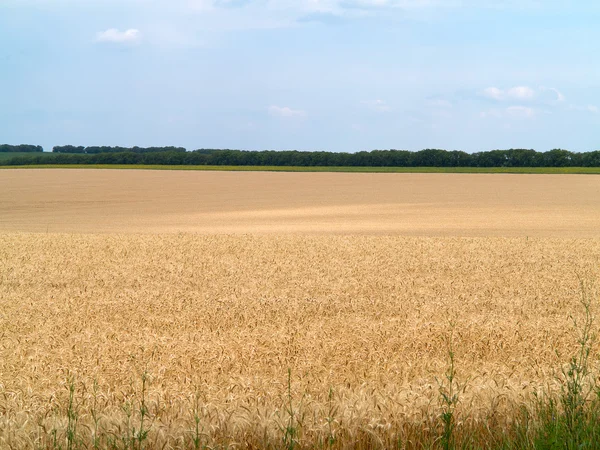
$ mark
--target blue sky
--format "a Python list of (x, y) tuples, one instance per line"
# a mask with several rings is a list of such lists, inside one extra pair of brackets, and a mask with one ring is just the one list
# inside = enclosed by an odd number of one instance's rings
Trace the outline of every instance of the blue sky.
[(445, 148), (472, 151), (517, 147), (544, 150), (560, 147), (575, 151), (600, 150), (600, 2), (556, 0), (101, 0), (0, 0), (0, 143), (29, 143), (43, 145), (47, 151), (54, 145), (177, 145), (192, 148), (285, 149), (347, 151), (394, 148), (399, 149)]

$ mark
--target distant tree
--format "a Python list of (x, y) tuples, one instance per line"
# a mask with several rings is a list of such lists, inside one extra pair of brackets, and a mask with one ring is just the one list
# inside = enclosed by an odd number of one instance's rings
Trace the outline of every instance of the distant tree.
[[(180, 147), (151, 147), (147, 148), (135, 147), (79, 147), (69, 145), (54, 147), (52, 155), (39, 155), (41, 146), (27, 146), (31, 155), (0, 160), (0, 164), (6, 165), (39, 164), (147, 164), (186, 165), (245, 165), (268, 166), (345, 166), (400, 167), (422, 166), (433, 167), (536, 167), (540, 166), (559, 167), (577, 166), (600, 167), (600, 151), (581, 153), (574, 153), (561, 149), (555, 149), (544, 153), (526, 149), (494, 150), (470, 154), (459, 150), (450, 151), (435, 149), (427, 149), (416, 152), (400, 150), (384, 150), (362, 151), (355, 153), (337, 153), (322, 151), (309, 152), (292, 150), (284, 151), (246, 151), (226, 149), (202, 149), (190, 152)], [(0, 145), (0, 151), (13, 150), (24, 146), (12, 146)]]
[(567, 167), (572, 165), (572, 153), (566, 150), (558, 149), (554, 149), (544, 153), (542, 157), (542, 165), (548, 167)]
[(16, 145), (0, 144), (0, 153), (36, 153), (43, 152), (43, 148), (38, 145), (30, 145), (26, 144)]
[(511, 167), (534, 167), (539, 166), (540, 162), (539, 153), (534, 150), (518, 149), (511, 149), (505, 151), (506, 157), (504, 162), (506, 166)]
[(85, 153), (85, 147), (81, 146), (65, 145), (67, 146), (54, 146), (52, 152), (55, 153), (68, 153), (72, 154), (77, 153)]
[(600, 151), (593, 151), (591, 152), (574, 154), (573, 157), (578, 163), (573, 165), (587, 167), (600, 167)]
[(417, 152), (413, 154), (412, 163), (413, 166), (433, 167), (447, 167), (451, 166), (451, 158), (449, 152), (444, 150), (434, 149), (426, 149)]
[(170, 152), (187, 152), (186, 148), (180, 147), (167, 146), (165, 147), (156, 147), (142, 148), (137, 146), (130, 148), (125, 147), (95, 146), (87, 146), (89, 147), (67, 145), (65, 146), (56, 146), (53, 148), (53, 152), (58, 153), (82, 153), (89, 154), (112, 153), (136, 153), (143, 154), (147, 153)]

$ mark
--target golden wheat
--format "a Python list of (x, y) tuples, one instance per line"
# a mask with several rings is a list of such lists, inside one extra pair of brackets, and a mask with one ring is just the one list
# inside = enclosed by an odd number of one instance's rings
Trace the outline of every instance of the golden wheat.
[(53, 429), (63, 441), (67, 424), (68, 382), (73, 379), (80, 435), (92, 439), (94, 410), (103, 434), (125, 435), (128, 404), (137, 423), (142, 375), (149, 373), (147, 399), (150, 415), (148, 445), (178, 447), (184, 437), (191, 439), (194, 405), (198, 405), (200, 423), (207, 442), (258, 442), (276, 438), (289, 419), (287, 373), (290, 368), (292, 408), (298, 415), (304, 439), (315, 443), (329, 434), (328, 417), (332, 417), (333, 433), (350, 433), (350, 442), (360, 434), (384, 441), (408, 424), (420, 421), (437, 408), (438, 383), (448, 363), (444, 341), (453, 323), (459, 381), (468, 384), (460, 403), (474, 417), (507, 407), (513, 401), (527, 401), (532, 393), (555, 382), (555, 371), (577, 347), (568, 314), (578, 314), (579, 278), (594, 279), (599, 274), (600, 244), (598, 240), (296, 236), (105, 235), (25, 234), (0, 234), (0, 446), (49, 446)]
[(188, 173), (117, 171), (3, 171), (0, 178), (0, 356), (0, 448), (133, 448), (169, 448), (302, 446), (369, 448), (421, 442), (439, 433), (440, 388), (448, 363), (447, 339), (453, 335), (459, 390), (458, 419), (489, 434), (518, 419), (517, 405), (532, 405), (538, 392), (556, 392), (558, 372), (579, 345), (572, 320), (580, 315), (581, 280), (597, 280), (600, 273), (600, 177), (477, 175)]

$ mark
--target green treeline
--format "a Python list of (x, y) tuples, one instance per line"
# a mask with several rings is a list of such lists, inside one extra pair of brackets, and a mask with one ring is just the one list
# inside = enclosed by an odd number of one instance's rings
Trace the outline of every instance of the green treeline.
[(39, 152), (43, 152), (43, 148), (40, 146), (23, 144), (19, 145), (14, 145), (0, 144), (0, 153), (26, 153)]
[(320, 166), (357, 167), (600, 167), (600, 151), (578, 153), (557, 149), (545, 152), (523, 149), (497, 150), (472, 153), (431, 149), (414, 152), (399, 150), (375, 150), (368, 152), (347, 153), (286, 151), (251, 151), (204, 149), (189, 152), (182, 148), (170, 147), (149, 148), (95, 147), (79, 147), (65, 146), (55, 147), (52, 154), (19, 156), (0, 162), (5, 165), (62, 164), (133, 164), (156, 165), (221, 165), (244, 166), (293, 166), (316, 167)]
[(89, 147), (66, 145), (68, 146), (54, 146), (52, 152), (55, 153), (78, 154), (89, 154), (112, 153), (137, 153), (141, 154), (146, 153), (169, 152), (186, 152), (186, 148), (169, 146), (163, 147), (155, 147), (143, 148), (135, 146), (131, 148), (115, 146), (117, 147), (105, 146), (87, 146)]

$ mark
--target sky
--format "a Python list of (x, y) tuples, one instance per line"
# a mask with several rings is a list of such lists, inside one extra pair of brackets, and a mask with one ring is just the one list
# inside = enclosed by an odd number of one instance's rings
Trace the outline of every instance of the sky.
[(55, 145), (185, 146), (188, 150), (207, 148), (325, 150), (351, 152), (376, 149), (456, 149), (470, 152), (510, 148), (533, 148), (540, 151), (561, 148), (577, 151), (600, 150), (600, 3), (595, 0), (79, 0), (0, 0), (0, 143), (42, 145), (47, 152)]

